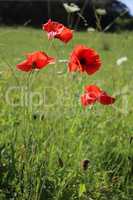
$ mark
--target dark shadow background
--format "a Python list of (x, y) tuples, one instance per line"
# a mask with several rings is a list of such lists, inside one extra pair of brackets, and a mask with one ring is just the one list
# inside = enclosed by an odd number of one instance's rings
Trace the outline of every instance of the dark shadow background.
[[(127, 7), (123, 4), (115, 0), (72, 0), (68, 0), (70, 1), (64, 0), (26, 0), (20, 1), (22, 0), (18, 0), (12, 1), (14, 0), (6, 1), (0, 1), (0, 25), (23, 25), (28, 26), (39, 27), (44, 23), (50, 18), (53, 20), (58, 21), (66, 25), (68, 25), (68, 14), (64, 8), (62, 4), (67, 2), (69, 4), (74, 2), (75, 3), (81, 8), (81, 12), (84, 17), (87, 21), (87, 27), (85, 24), (83, 20), (84, 19), (79, 18), (77, 14), (76, 13), (72, 15), (73, 23), (72, 22), (72, 27), (78, 30), (83, 30), (87, 28), (88, 27), (92, 27), (96, 28), (96, 24), (95, 9), (98, 8), (106, 9), (107, 13), (106, 15), (101, 17), (101, 24), (103, 29), (110, 23), (116, 19)], [(133, 19), (128, 12), (122, 16), (110, 27), (110, 31), (118, 29), (128, 29), (132, 30), (133, 28)], [(76, 28), (75, 26), (76, 23)]]

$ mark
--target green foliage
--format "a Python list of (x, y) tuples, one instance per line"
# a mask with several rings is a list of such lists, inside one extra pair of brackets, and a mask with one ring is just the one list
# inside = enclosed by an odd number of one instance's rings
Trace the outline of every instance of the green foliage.
[[(56, 51), (51, 48), (44, 33), (34, 29), (14, 28), (1, 28), (0, 59), (0, 81), (1, 101), (0, 106), (1, 110), (0, 123), (1, 123), (0, 132), (0, 200), (57, 200), (133, 200), (133, 142), (132, 106), (133, 100), (132, 87), (133, 83), (131, 69), (132, 71), (132, 44), (133, 42), (132, 33), (111, 34), (93, 33), (75, 33), (75, 39), (71, 43), (64, 47), (64, 45), (58, 41), (54, 41)], [(17, 71), (15, 65), (23, 59), (23, 52), (31, 52), (35, 50), (45, 50), (49, 55), (57, 57), (58, 52), (58, 59), (66, 59), (74, 46), (80, 43), (85, 44), (97, 50), (101, 55), (103, 62), (103, 68), (94, 77), (85, 75), (75, 74), (68, 74), (66, 64), (58, 62), (55, 66), (51, 64), (29, 80), (29, 75), (21, 72)], [(91, 82), (106, 90), (108, 88), (110, 94), (118, 95), (117, 100), (115, 105), (110, 107), (104, 107), (98, 104), (91, 109), (83, 110), (79, 102), (80, 94), (82, 94), (84, 85), (90, 84)], [(31, 85), (30, 89), (34, 92), (38, 91), (45, 94), (46, 101), (41, 105), (37, 106), (33, 105), (12, 107), (5, 99), (5, 94), (11, 86), (18, 86), (18, 81), (20, 86), (28, 86), (29, 81)], [(21, 91), (15, 90), (9, 94), (12, 102), (20, 102)], [(116, 66), (116, 60), (123, 56), (128, 56), (128, 61), (120, 66)], [(90, 161), (87, 169), (85, 171), (81, 164), (86, 158)], [(109, 49), (103, 48), (105, 39)], [(26, 89), (26, 96), (28, 92)], [(127, 95), (125, 91), (129, 92)]]

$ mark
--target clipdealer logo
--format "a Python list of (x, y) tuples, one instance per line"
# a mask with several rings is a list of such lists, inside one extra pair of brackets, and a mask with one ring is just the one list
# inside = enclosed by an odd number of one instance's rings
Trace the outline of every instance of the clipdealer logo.
[[(53, 106), (53, 105), (57, 104), (57, 101), (59, 101), (59, 91), (56, 89), (52, 87), (45, 87), (43, 91), (44, 92), (36, 91), (29, 91), (27, 87), (22, 87), (12, 86), (14, 87), (9, 87), (5, 94), (5, 102), (9, 105), (13, 107), (38, 107), (43, 105), (49, 107)], [(51, 95), (52, 93), (54, 97), (54, 101), (48, 101), (47, 96), (48, 91), (50, 91)], [(18, 95), (19, 97), (16, 101), (14, 97), (13, 98), (13, 94)]]

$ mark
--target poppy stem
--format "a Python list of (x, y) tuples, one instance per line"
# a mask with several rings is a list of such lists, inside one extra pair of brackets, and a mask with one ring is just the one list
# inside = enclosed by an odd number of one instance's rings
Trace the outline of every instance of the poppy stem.
[(13, 76), (16, 81), (17, 85), (20, 85), (19, 82), (18, 78), (16, 76), (14, 71), (12, 67), (8, 62), (9, 61), (6, 61), (4, 57), (1, 56), (1, 60), (7, 65), (11, 72)]
[(52, 43), (52, 46), (55, 51), (56, 54), (59, 60), (59, 54), (57, 49), (54, 43)]

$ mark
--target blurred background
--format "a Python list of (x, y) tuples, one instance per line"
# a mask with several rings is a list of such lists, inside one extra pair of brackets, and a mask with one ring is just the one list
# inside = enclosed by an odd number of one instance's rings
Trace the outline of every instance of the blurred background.
[(14, 0), (9, 0), (7, 1), (0, 1), (0, 25), (19, 25), (39, 27), (50, 18), (54, 20), (58, 21), (73, 28), (77, 30), (88, 30), (88, 28), (98, 28), (107, 31), (111, 31), (124, 29), (133, 30), (133, 0), (18, 0), (12, 1)]

